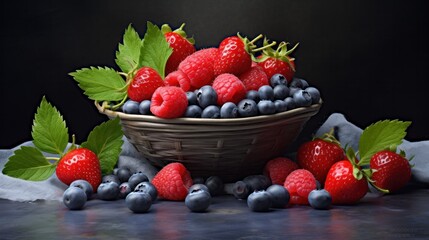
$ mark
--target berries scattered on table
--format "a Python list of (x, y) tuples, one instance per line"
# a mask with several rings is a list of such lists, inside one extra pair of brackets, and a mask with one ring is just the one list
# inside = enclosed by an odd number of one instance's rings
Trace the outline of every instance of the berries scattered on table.
[(193, 212), (203, 212), (207, 210), (211, 203), (211, 194), (203, 188), (198, 188), (194, 187), (192, 191), (189, 192), (185, 199), (185, 205)]
[(119, 196), (120, 192), (119, 185), (115, 182), (105, 182), (107, 183), (102, 183), (98, 186), (97, 191), (97, 198), (103, 200), (109, 201), (110, 200), (116, 200)]
[(63, 202), (68, 209), (73, 210), (79, 210), (83, 208), (87, 200), (87, 195), (83, 189), (79, 187), (75, 186), (74, 186), (67, 188), (63, 194)]
[(288, 205), (290, 198), (289, 192), (288, 191), (283, 185), (274, 184), (270, 186), (265, 190), (270, 194), (270, 197), (273, 209), (274, 208), (284, 208)]
[(87, 197), (87, 200), (89, 200), (92, 196), (94, 192), (94, 190), (92, 186), (88, 181), (80, 179), (79, 179), (72, 182), (69, 187), (77, 187), (83, 189)]
[(143, 213), (148, 212), (152, 204), (152, 199), (149, 193), (143, 192), (132, 192), (126, 196), (125, 201), (126, 206), (133, 212), (136, 213)]
[(310, 206), (314, 208), (314, 209), (325, 210), (330, 208), (332, 203), (332, 198), (329, 192), (324, 189), (315, 189), (317, 190), (312, 190), (309, 194), (308, 199)]
[(290, 173), (287, 177), (284, 183), (284, 186), (288, 191), (290, 195), (290, 204), (304, 205), (308, 205), (308, 196), (310, 192), (316, 188), (316, 180), (311, 172), (307, 170), (303, 169), (297, 169)]
[(137, 173), (133, 173), (128, 180), (128, 182), (131, 188), (132, 189), (134, 190), (137, 185), (142, 182), (148, 182), (149, 180), (147, 176), (147, 175), (142, 172), (135, 172)]
[(265, 212), (269, 211), (272, 205), (271, 197), (269, 193), (264, 190), (259, 190), (261, 191), (255, 191), (250, 194), (247, 198), (247, 204), (250, 210), (256, 212)]
[(154, 201), (158, 198), (158, 192), (156, 188), (152, 183), (147, 181), (143, 181), (136, 186), (134, 190), (136, 192), (141, 192), (148, 193), (151, 197), (153, 202)]
[(265, 175), (271, 179), (272, 184), (276, 184), (283, 185), (287, 176), (293, 171), (298, 169), (299, 168), (297, 163), (288, 158), (284, 157), (278, 157), (268, 161), (265, 166), (263, 171)]
[(210, 176), (210, 177), (206, 179), (205, 184), (209, 190), (209, 193), (213, 196), (220, 195), (223, 193), (224, 189), (224, 184), (221, 178), (217, 176)]
[(156, 187), (159, 197), (168, 200), (172, 200), (183, 201), (186, 197), (189, 188), (192, 184), (192, 179), (188, 171), (183, 164), (179, 163), (170, 163), (162, 168), (154, 177), (152, 180), (152, 184)]

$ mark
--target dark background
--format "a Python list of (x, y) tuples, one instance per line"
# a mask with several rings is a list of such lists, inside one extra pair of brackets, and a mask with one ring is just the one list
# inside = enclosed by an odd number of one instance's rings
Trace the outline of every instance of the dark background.
[(297, 75), (306, 79), (321, 90), (324, 104), (320, 112), (308, 122), (301, 139), (310, 137), (312, 132), (333, 112), (343, 112), (348, 119), (360, 127), (364, 127), (380, 119), (394, 119), (409, 120), (413, 122), (408, 131), (407, 139), (414, 141), (429, 139), (429, 119), (426, 106), (428, 97), (429, 65), (428, 46), (429, 26), (428, 1), (406, 0), (380, 1), (291, 1), (270, 0), (260, 1), (230, 1), (226, 0), (206, 1), (54, 1), (1, 1), (1, 36), (0, 123), (0, 148), (9, 148), (31, 139), (31, 127), (34, 113), (43, 95), (60, 110), (67, 122), (69, 132), (77, 134), (77, 143), (82, 142), (93, 127), (106, 119), (82, 93), (68, 73), (80, 68), (92, 66), (114, 66), (114, 53), (125, 29), (130, 22), (143, 36), (147, 20), (159, 25), (167, 22), (175, 28), (185, 21), (188, 34), (195, 36), (197, 48), (215, 46), (225, 37), (239, 32), (252, 38), (261, 33), (274, 40), (301, 44), (294, 55), (297, 65)]

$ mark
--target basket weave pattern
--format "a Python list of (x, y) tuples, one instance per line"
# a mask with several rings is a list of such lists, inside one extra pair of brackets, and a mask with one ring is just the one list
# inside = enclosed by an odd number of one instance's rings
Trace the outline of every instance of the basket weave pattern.
[(260, 174), (266, 162), (272, 158), (283, 155), (284, 151), (297, 137), (308, 120), (319, 111), (321, 104), (316, 104), (309, 107), (300, 108), (277, 114), (245, 118), (223, 119), (196, 119), (192, 118), (162, 119), (152, 116), (127, 114), (103, 109), (97, 105), (100, 112), (110, 117), (120, 117), (124, 134), (133, 145), (155, 166), (162, 167), (171, 162), (180, 162), (184, 164), (194, 177), (220, 176), (225, 182), (237, 181), (251, 174)]

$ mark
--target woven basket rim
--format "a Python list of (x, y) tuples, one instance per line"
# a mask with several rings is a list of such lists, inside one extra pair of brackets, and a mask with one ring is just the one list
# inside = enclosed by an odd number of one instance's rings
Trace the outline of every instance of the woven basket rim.
[(154, 123), (177, 124), (207, 125), (232, 125), (250, 124), (288, 118), (306, 113), (317, 113), (321, 107), (323, 102), (321, 99), (318, 104), (314, 104), (307, 107), (301, 107), (290, 110), (284, 112), (267, 115), (260, 115), (251, 117), (233, 118), (219, 118), (215, 119), (207, 118), (194, 118), (184, 117), (168, 119), (160, 118), (152, 115), (130, 114), (125, 113), (111, 110), (103, 108), (97, 101), (94, 102), (99, 112), (109, 117), (113, 118), (118, 117), (123, 120), (134, 121), (150, 122)]

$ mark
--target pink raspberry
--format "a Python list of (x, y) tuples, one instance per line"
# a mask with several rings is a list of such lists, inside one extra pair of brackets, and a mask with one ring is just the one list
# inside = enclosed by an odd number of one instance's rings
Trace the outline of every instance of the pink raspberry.
[(287, 176), (292, 172), (298, 169), (298, 164), (291, 160), (287, 158), (283, 157), (278, 157), (273, 159), (272, 159), (267, 162), (264, 168), (264, 175), (268, 176), (271, 180), (273, 184), (276, 184), (283, 185)]
[(206, 49), (199, 50), (190, 55), (183, 60), (179, 65), (178, 69), (181, 71), (189, 78), (191, 86), (196, 89), (197, 89), (205, 85), (210, 85), (215, 77), (213, 67), (214, 59), (217, 55), (217, 48), (210, 48)]
[(212, 85), (213, 88), (216, 92), (218, 96), (217, 103), (220, 106), (227, 102), (232, 102), (236, 104), (246, 97), (246, 89), (243, 83), (234, 74), (224, 73), (217, 76)]
[(303, 169), (297, 169), (288, 175), (284, 183), (284, 187), (288, 190), (290, 195), (290, 199), (289, 204), (305, 205), (309, 205), (308, 198), (309, 193), (317, 187), (315, 178), (312, 173), (307, 170)]
[(165, 82), (167, 86), (176, 86), (182, 88), (185, 92), (190, 90), (191, 86), (190, 85), (190, 81), (188, 77), (181, 71), (179, 70), (169, 73), (165, 78), (164, 81)]
[(239, 76), (239, 78), (243, 83), (245, 86), (247, 91), (254, 90), (258, 91), (258, 89), (262, 86), (266, 85), (270, 85), (269, 80), (267, 76), (262, 67), (256, 65), (254, 66), (253, 66), (247, 71)]
[(193, 184), (190, 174), (184, 165), (180, 163), (170, 163), (162, 168), (154, 177), (152, 180), (152, 184), (154, 185), (158, 192), (159, 197), (167, 200), (182, 201), (187, 197), (189, 187)]
[(188, 103), (187, 97), (185, 91), (179, 87), (171, 86), (167, 86), (165, 87), (160, 87), (156, 89), (152, 96), (151, 101), (150, 111), (156, 116), (162, 118), (175, 118), (183, 116), (183, 115), (186, 110)]

